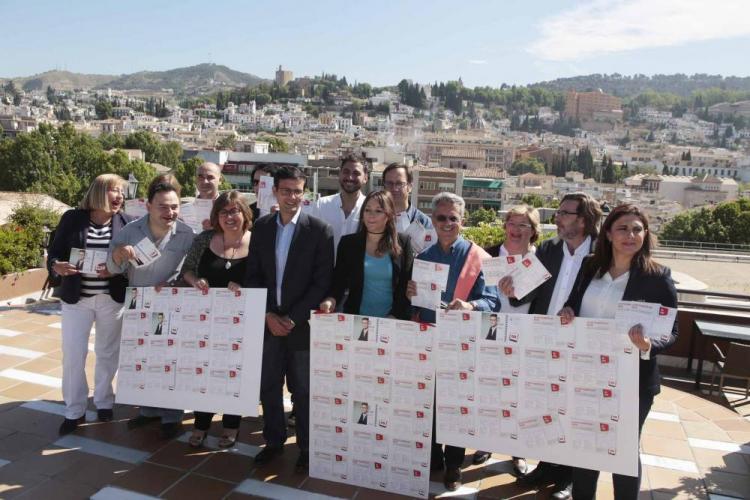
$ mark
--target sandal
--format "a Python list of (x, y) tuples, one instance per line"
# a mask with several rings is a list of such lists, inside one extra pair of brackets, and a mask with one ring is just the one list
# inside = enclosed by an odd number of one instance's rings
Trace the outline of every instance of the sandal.
[(218, 448), (229, 448), (233, 447), (238, 437), (239, 429), (224, 429), (223, 433), (218, 442)]
[(188, 441), (189, 445), (194, 448), (198, 448), (202, 447), (207, 435), (207, 431), (203, 431), (195, 429), (194, 428), (193, 432)]

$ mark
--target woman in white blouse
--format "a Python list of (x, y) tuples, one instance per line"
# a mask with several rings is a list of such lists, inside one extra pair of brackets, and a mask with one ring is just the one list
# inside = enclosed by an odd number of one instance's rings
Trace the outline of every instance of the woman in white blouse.
[[(649, 232), (647, 216), (636, 205), (624, 204), (615, 208), (605, 220), (593, 255), (586, 258), (572, 291), (560, 315), (570, 321), (576, 316), (594, 318), (614, 318), (618, 302), (622, 300), (650, 302), (673, 308), (677, 307), (676, 291), (669, 269), (656, 263), (651, 257), (651, 250), (656, 242)], [(628, 333), (630, 340), (640, 351), (639, 379), (639, 432), (651, 407), (654, 398), (660, 391), (660, 378), (655, 356), (670, 346), (677, 340), (677, 321), (667, 341), (650, 339), (644, 335), (641, 325), (633, 326)], [(574, 468), (573, 477), (573, 499), (582, 500), (595, 498), (599, 471)], [(639, 458), (638, 477), (613, 474), (615, 499), (637, 499), (640, 485), (641, 467)]]

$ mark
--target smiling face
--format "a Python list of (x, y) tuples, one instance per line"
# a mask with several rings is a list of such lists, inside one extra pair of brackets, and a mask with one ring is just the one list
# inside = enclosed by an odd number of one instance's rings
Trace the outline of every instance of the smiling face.
[(216, 164), (207, 162), (198, 167), (196, 173), (196, 186), (199, 193), (199, 198), (206, 199), (214, 199), (218, 194), (219, 187), (221, 180), (221, 173), (219, 168)]
[(357, 193), (367, 181), (368, 177), (363, 165), (361, 163), (349, 161), (342, 166), (339, 171), (339, 183), (342, 191), (348, 193)]
[(223, 232), (232, 232), (241, 230), (243, 228), (244, 218), (242, 211), (235, 202), (228, 203), (228, 204), (218, 212), (218, 218), (219, 224)]
[(610, 229), (606, 232), (607, 239), (611, 242), (613, 255), (616, 259), (620, 257), (632, 258), (643, 246), (647, 233), (642, 221), (637, 215), (631, 214), (626, 214), (614, 221)]
[(579, 202), (575, 200), (566, 200), (560, 204), (555, 216), (555, 222), (557, 226), (557, 232), (560, 238), (566, 241), (575, 240), (583, 237), (585, 229), (585, 222), (583, 217), (579, 213)]
[(281, 179), (278, 184), (278, 187), (274, 186), (273, 190), (279, 204), (279, 209), (284, 217), (293, 217), (299, 208), (303, 199), (305, 182), (304, 179)]
[(150, 220), (150, 223), (154, 224), (157, 229), (168, 230), (174, 225), (179, 213), (180, 205), (180, 201), (175, 191), (162, 191), (155, 194), (151, 202), (147, 202), (147, 208)]
[(490, 326), (492, 327), (496, 327), (497, 325), (497, 316), (495, 315), (491, 315), (490, 318)]
[(407, 207), (410, 194), (412, 190), (412, 185), (408, 181), (408, 177), (404, 168), (395, 168), (389, 171), (388, 171), (383, 180), (385, 190), (391, 194), (397, 206)]
[(444, 202), (438, 204), (433, 211), (432, 216), (432, 222), (437, 234), (438, 241), (443, 248), (450, 246), (458, 237), (462, 228), (462, 218), (461, 214), (453, 203)]
[(534, 233), (532, 225), (527, 216), (515, 214), (509, 217), (504, 226), (506, 234), (506, 238), (504, 244), (510, 254), (525, 254), (530, 249), (530, 240)]
[(385, 210), (377, 199), (371, 198), (366, 204), (364, 208), (363, 218), (363, 222), (368, 233), (384, 233), (388, 219), (388, 217)]
[(113, 214), (118, 212), (122, 208), (124, 201), (124, 195), (123, 186), (119, 185), (113, 185), (108, 188), (107, 193), (107, 201), (109, 205), (110, 211)]

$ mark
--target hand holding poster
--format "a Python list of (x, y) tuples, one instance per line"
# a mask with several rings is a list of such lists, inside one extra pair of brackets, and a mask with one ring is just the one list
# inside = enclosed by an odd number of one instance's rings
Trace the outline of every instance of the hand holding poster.
[[(523, 298), (546, 281), (551, 278), (551, 275), (538, 258), (534, 254), (530, 253), (519, 259), (515, 259), (515, 255), (508, 258), (513, 258), (513, 262), (509, 262), (506, 275), (512, 277), (516, 298), (519, 299)], [(489, 280), (488, 283), (494, 283)]]

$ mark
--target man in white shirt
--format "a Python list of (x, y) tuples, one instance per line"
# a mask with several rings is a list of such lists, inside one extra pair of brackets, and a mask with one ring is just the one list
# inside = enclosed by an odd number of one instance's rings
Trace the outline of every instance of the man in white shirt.
[(360, 217), (360, 211), (365, 198), (361, 191), (362, 187), (367, 183), (369, 175), (369, 163), (364, 158), (351, 154), (342, 159), (339, 171), (340, 192), (336, 194), (320, 198), (316, 203), (313, 215), (329, 224), (333, 228), (334, 242), (334, 250), (337, 251), (338, 244), (342, 236), (355, 233), (358, 229)]
[[(587, 194), (581, 192), (565, 194), (555, 215), (558, 237), (543, 242), (535, 254), (553, 277), (547, 281), (520, 301), (514, 299), (512, 279), (504, 278), (500, 283), (501, 292), (510, 298), (511, 305), (515, 306), (530, 302), (529, 314), (539, 314), (556, 315), (562, 308), (570, 293), (585, 256), (593, 252), (602, 214), (599, 203)], [(555, 481), (555, 486), (551, 498), (555, 500), (565, 500), (571, 497), (572, 485), (571, 477), (572, 471), (570, 467), (540, 462), (536, 469), (530, 473), (519, 477), (519, 483), (526, 485), (540, 485)]]

